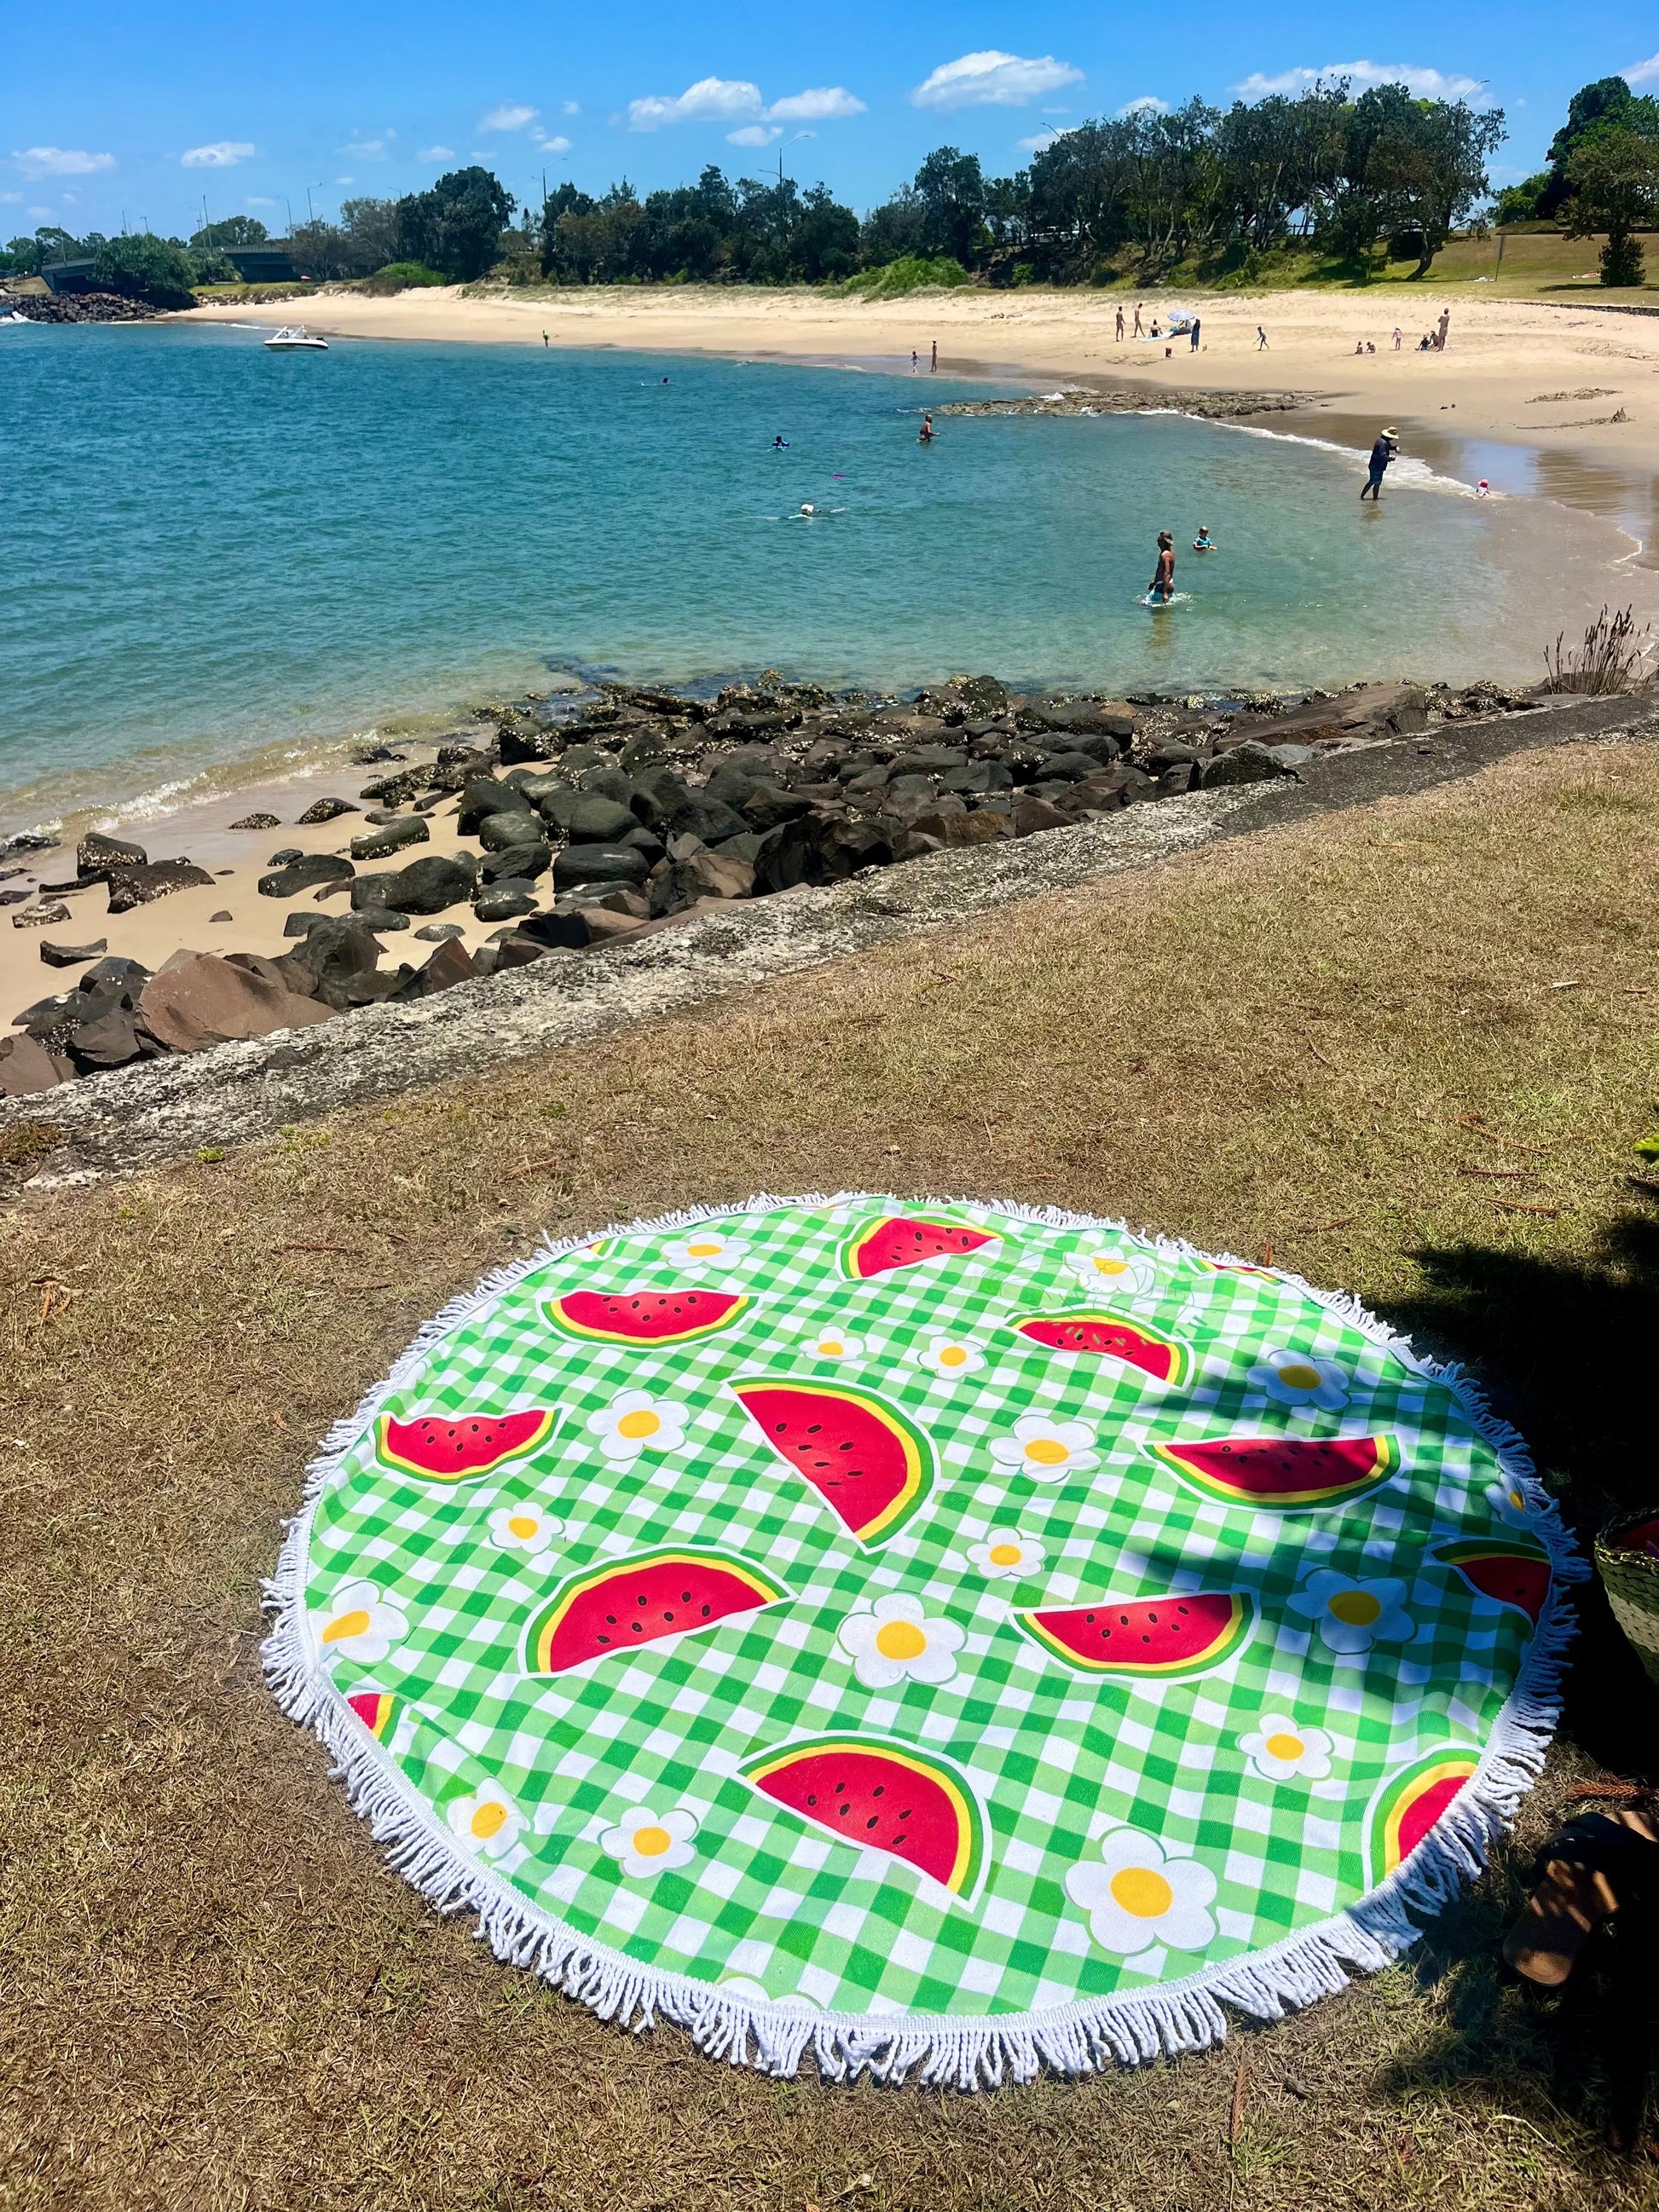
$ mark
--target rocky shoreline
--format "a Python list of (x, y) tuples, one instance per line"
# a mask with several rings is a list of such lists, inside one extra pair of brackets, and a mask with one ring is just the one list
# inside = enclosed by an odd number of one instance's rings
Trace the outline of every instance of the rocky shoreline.
[(947, 403), (933, 411), (941, 416), (1086, 416), (1113, 413), (1137, 414), (1155, 411), (1175, 411), (1207, 420), (1231, 421), (1266, 414), (1295, 412), (1315, 405), (1322, 394), (1296, 392), (1258, 392), (1182, 389), (1165, 395), (1141, 387), (1075, 386), (1048, 393), (1033, 393), (1014, 398)]
[(145, 301), (115, 294), (93, 293), (60, 295), (10, 293), (0, 286), (0, 313), (8, 313), (26, 320), (58, 325), (143, 321), (159, 319), (165, 311)]
[[(1051, 697), (1012, 693), (993, 677), (955, 678), (902, 702), (791, 684), (770, 675), (704, 697), (610, 683), (573, 702), (568, 694), (486, 707), (425, 761), (380, 747), (357, 797), (316, 799), (297, 819), (341, 825), (342, 844), (328, 853), (277, 847), (257, 890), (290, 906), (280, 956), (179, 951), (155, 968), (107, 954), (107, 939), (66, 939), (70, 895), (104, 890), (112, 916), (215, 878), (187, 859), (156, 860), (127, 841), (88, 835), (65, 878), (52, 838), (28, 836), (0, 844), (0, 896), (15, 928), (36, 931), (45, 967), (81, 970), (73, 985), (21, 1009), (0, 1043), (0, 1097), (28, 1097), (82, 1078), (325, 1022), (363, 1006), (405, 1004), (564, 951), (629, 944), (739, 902), (838, 883), (931, 854), (988, 848), (1187, 793), (1291, 779), (1322, 757), (1413, 738), (1444, 724), (1541, 703), (1487, 683), (1460, 690), (1394, 683), (1282, 698)], [(489, 942), (469, 951), (455, 911), (494, 927)], [(251, 832), (280, 829), (278, 816), (261, 813), (233, 826)], [(422, 854), (437, 822), (455, 850)]]

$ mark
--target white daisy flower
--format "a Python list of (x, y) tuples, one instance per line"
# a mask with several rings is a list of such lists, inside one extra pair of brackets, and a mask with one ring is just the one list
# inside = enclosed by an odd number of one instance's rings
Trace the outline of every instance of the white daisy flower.
[(1267, 1350), (1261, 1363), (1251, 1367), (1246, 1378), (1249, 1388), (1261, 1390), (1275, 1401), (1293, 1407), (1311, 1407), (1328, 1411), (1338, 1410), (1346, 1402), (1352, 1381), (1347, 1372), (1330, 1360), (1313, 1354), (1275, 1348)]
[(1156, 1288), (1156, 1266), (1152, 1255), (1126, 1245), (1111, 1243), (1090, 1248), (1066, 1255), (1066, 1265), (1080, 1283), (1092, 1291), (1107, 1291), (1121, 1296), (1146, 1296)]
[(375, 1584), (363, 1579), (343, 1586), (325, 1607), (311, 1611), (312, 1631), (326, 1662), (341, 1656), (371, 1665), (383, 1660), (393, 1645), (401, 1643), (409, 1632), (409, 1622), (404, 1610), (389, 1601)]
[(631, 1808), (621, 1823), (604, 1832), (599, 1838), (599, 1848), (619, 1862), (623, 1873), (632, 1878), (647, 1878), (689, 1863), (694, 1856), (690, 1841), (699, 1826), (693, 1814), (679, 1807), (658, 1814), (647, 1807)]
[(1241, 1735), (1237, 1741), (1258, 1774), (1276, 1784), (1293, 1778), (1322, 1779), (1330, 1774), (1332, 1740), (1325, 1730), (1297, 1723), (1293, 1717), (1281, 1713), (1263, 1714), (1260, 1729)]
[(1534, 1508), (1518, 1479), (1506, 1477), (1488, 1486), (1484, 1492), (1486, 1501), (1495, 1517), (1506, 1525), (1519, 1528), (1535, 1529), (1540, 1516)]
[(736, 1262), (742, 1255), (742, 1245), (734, 1243), (722, 1228), (711, 1224), (696, 1227), (663, 1247), (662, 1258), (666, 1264), (694, 1274), (723, 1270)]
[(1085, 1422), (1059, 1420), (1033, 1413), (1016, 1420), (1012, 1435), (994, 1438), (989, 1446), (992, 1457), (1006, 1470), (1022, 1473), (1036, 1482), (1053, 1482), (1093, 1469), (1098, 1460), (1096, 1433)]
[(889, 1688), (907, 1679), (933, 1686), (948, 1680), (957, 1673), (956, 1654), (965, 1639), (965, 1630), (950, 1620), (927, 1615), (916, 1598), (896, 1592), (876, 1600), (872, 1607), (852, 1613), (842, 1622), (836, 1635), (842, 1650), (854, 1660), (854, 1673), (860, 1682), (871, 1688)]
[(1322, 1640), (1330, 1650), (1344, 1656), (1364, 1653), (1376, 1642), (1406, 1643), (1415, 1634), (1415, 1621), (1403, 1607), (1407, 1586), (1403, 1579), (1387, 1577), (1359, 1580), (1333, 1568), (1321, 1568), (1309, 1575), (1301, 1590), (1290, 1599), (1291, 1610), (1317, 1625)]
[(503, 1856), (517, 1840), (525, 1820), (508, 1795), (495, 1781), (486, 1781), (474, 1792), (449, 1799), (443, 1808), (448, 1828), (467, 1850), (491, 1860)]
[(861, 1340), (834, 1324), (828, 1324), (808, 1337), (807, 1345), (811, 1356), (819, 1359), (837, 1360), (858, 1356), (862, 1348)]
[(690, 1413), (684, 1405), (653, 1399), (648, 1392), (638, 1389), (623, 1392), (613, 1400), (610, 1407), (589, 1417), (588, 1430), (599, 1438), (601, 1452), (615, 1468), (632, 1467), (642, 1452), (661, 1453), (678, 1449), (684, 1442), (684, 1423)]
[(934, 1334), (915, 1355), (919, 1364), (941, 1379), (948, 1381), (957, 1380), (982, 1370), (986, 1364), (984, 1352), (970, 1340), (946, 1334)]
[(966, 1557), (973, 1567), (992, 1579), (1024, 1579), (1036, 1575), (1043, 1566), (1047, 1554), (1044, 1547), (1024, 1535), (1018, 1528), (993, 1529), (984, 1543), (968, 1547)]
[(1215, 1874), (1190, 1856), (1167, 1850), (1158, 1839), (1127, 1826), (1110, 1830), (1100, 1841), (1099, 1859), (1082, 1862), (1068, 1869), (1063, 1883), (1069, 1899), (1088, 1914), (1091, 1937), (1100, 1948), (1130, 1961), (1158, 1944), (1188, 1952), (1202, 1952), (1213, 1939), (1217, 1926), (1209, 1908), (1218, 1887)]
[(492, 1512), (488, 1523), (490, 1542), (501, 1549), (520, 1552), (527, 1557), (536, 1558), (546, 1552), (562, 1527), (562, 1521), (533, 1499), (521, 1499), (502, 1506)]

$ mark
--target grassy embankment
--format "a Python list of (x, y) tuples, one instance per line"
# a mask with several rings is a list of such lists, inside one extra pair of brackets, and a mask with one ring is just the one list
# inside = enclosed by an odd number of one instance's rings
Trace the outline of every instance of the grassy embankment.
[[(1413, 1960), (1302, 2016), (1194, 2061), (975, 2099), (772, 2082), (706, 2062), (675, 2032), (635, 2039), (506, 1969), (386, 1870), (309, 1739), (279, 1718), (259, 1681), (258, 1595), (314, 1441), (448, 1295), (536, 1237), (750, 1192), (851, 1186), (1063, 1201), (1347, 1284), (1405, 1327), (1501, 1366), (1549, 1478), (1581, 1520), (1652, 1489), (1650, 1363), (1659, 1316), (1659, 1223), (1626, 1176), (1655, 1109), (1659, 750), (1626, 745), (1520, 757), (1468, 784), (1279, 832), (899, 945), (680, 1020), (174, 1170), (20, 1206), (0, 1237), (0, 2205), (415, 2210), (851, 2207), (860, 2212), (1454, 2207), (1607, 2212), (1655, 2203), (1654, 2186), (1601, 2153), (1594, 1983), (1541, 2002), (1499, 1978), (1494, 1942), (1519, 1881), (1507, 1856)], [(1592, 1626), (1564, 1743), (1522, 1830), (1534, 1838), (1573, 1770), (1652, 1760), (1654, 1699), (1590, 1600)]]

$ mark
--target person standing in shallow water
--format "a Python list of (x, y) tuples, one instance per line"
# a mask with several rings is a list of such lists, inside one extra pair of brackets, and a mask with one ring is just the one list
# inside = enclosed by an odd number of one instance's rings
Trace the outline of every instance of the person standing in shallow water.
[(1381, 486), (1386, 470), (1396, 456), (1399, 433), (1390, 426), (1382, 430), (1374, 444), (1369, 460), (1367, 482), (1359, 495), (1362, 503), (1369, 493), (1374, 503), (1379, 501)]
[(1147, 588), (1148, 599), (1166, 604), (1173, 598), (1175, 585), (1175, 555), (1172, 534), (1166, 530), (1158, 535), (1158, 555), (1154, 576)]

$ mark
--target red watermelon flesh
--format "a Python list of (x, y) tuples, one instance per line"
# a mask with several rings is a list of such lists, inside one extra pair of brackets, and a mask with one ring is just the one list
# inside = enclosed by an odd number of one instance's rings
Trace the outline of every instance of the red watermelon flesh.
[(839, 1748), (805, 1753), (754, 1784), (763, 1793), (850, 1844), (890, 1852), (949, 1887), (961, 1860), (961, 1831), (957, 1808), (940, 1784), (881, 1753)]
[(679, 1341), (720, 1328), (747, 1304), (741, 1295), (703, 1289), (677, 1289), (667, 1291), (627, 1291), (606, 1294), (586, 1289), (568, 1293), (550, 1302), (551, 1317), (575, 1333), (616, 1341), (656, 1345)]
[(620, 1565), (611, 1573), (578, 1587), (540, 1623), (533, 1640), (538, 1672), (558, 1674), (599, 1656), (644, 1646), (657, 1640), (714, 1626), (721, 1620), (775, 1601), (778, 1590), (733, 1565), (692, 1558), (670, 1557)]
[(1486, 1553), (1449, 1547), (1439, 1555), (1453, 1565), (1476, 1591), (1492, 1601), (1520, 1609), (1535, 1626), (1551, 1589), (1552, 1571), (1547, 1557), (1495, 1547)]
[(1399, 1847), (1402, 1860), (1416, 1848), (1470, 1778), (1464, 1774), (1453, 1774), (1442, 1777), (1413, 1800), (1402, 1811), (1399, 1826)]
[(931, 1473), (915, 1437), (861, 1395), (832, 1388), (739, 1383), (734, 1392), (769, 1444), (823, 1498), (849, 1532), (862, 1541), (891, 1533), (920, 1500)]
[(381, 1458), (404, 1470), (437, 1480), (455, 1481), (483, 1474), (534, 1448), (550, 1434), (556, 1417), (550, 1410), (532, 1408), (497, 1416), (468, 1415), (453, 1419), (422, 1415), (404, 1422), (386, 1415), (379, 1422), (378, 1444)]
[(1092, 1605), (1021, 1613), (1014, 1618), (1052, 1653), (1088, 1671), (1172, 1676), (1204, 1669), (1219, 1663), (1240, 1646), (1252, 1626), (1253, 1609), (1249, 1600), (1235, 1591), (1170, 1595), (1147, 1600), (1098, 1601)]
[(1263, 1437), (1177, 1443), (1157, 1448), (1158, 1455), (1205, 1487), (1264, 1504), (1334, 1503), (1390, 1471), (1395, 1461), (1387, 1439), (1365, 1437), (1348, 1438)]
[(861, 1279), (946, 1255), (960, 1256), (1000, 1240), (995, 1234), (960, 1224), (890, 1216), (858, 1239), (852, 1253), (853, 1273)]
[(1117, 1358), (1164, 1382), (1170, 1379), (1179, 1361), (1174, 1346), (1115, 1316), (1036, 1316), (1018, 1324), (1018, 1334), (1047, 1348), (1073, 1353), (1105, 1354)]

